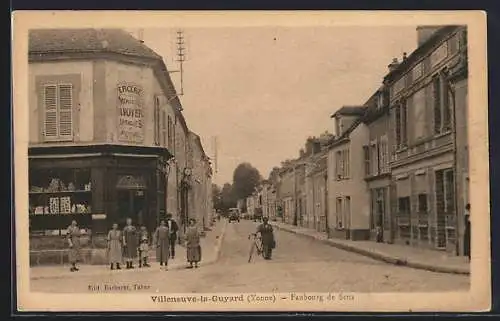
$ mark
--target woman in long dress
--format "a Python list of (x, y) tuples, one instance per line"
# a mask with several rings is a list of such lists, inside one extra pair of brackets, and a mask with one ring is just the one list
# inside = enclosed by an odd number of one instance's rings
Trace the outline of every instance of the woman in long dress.
[(126, 268), (129, 269), (134, 269), (133, 263), (133, 259), (137, 258), (138, 246), (138, 232), (135, 226), (132, 225), (132, 219), (127, 218), (126, 222), (126, 226), (123, 230), (123, 235), (124, 257), (127, 265)]
[(468, 203), (465, 208), (466, 212), (464, 216), (465, 221), (464, 242), (464, 255), (467, 256), (469, 261), (471, 260), (471, 250), (470, 246), (471, 238), (471, 233), (470, 212), (470, 204)]
[(189, 226), (186, 232), (185, 239), (186, 239), (187, 259), (189, 264), (188, 268), (193, 268), (193, 263), (195, 268), (198, 268), (198, 264), (201, 260), (200, 234), (196, 226), (196, 219), (189, 219)]
[(164, 220), (160, 220), (160, 226), (156, 230), (154, 236), (154, 243), (156, 246), (156, 256), (157, 260), (160, 264), (160, 267), (165, 266), (165, 270), (169, 269), (168, 268), (169, 250), (169, 230)]
[(68, 227), (66, 236), (68, 241), (69, 249), (68, 258), (71, 265), (70, 271), (72, 272), (79, 271), (76, 265), (80, 258), (80, 244), (81, 244), (80, 240), (81, 234), (80, 229), (77, 224), (76, 220), (73, 220), (70, 226)]
[(109, 231), (107, 239), (108, 243), (108, 254), (110, 265), (111, 270), (114, 270), (114, 266), (116, 263), (116, 269), (121, 269), (120, 264), (122, 261), (122, 234), (120, 230), (118, 230), (118, 224), (114, 223), (111, 230)]

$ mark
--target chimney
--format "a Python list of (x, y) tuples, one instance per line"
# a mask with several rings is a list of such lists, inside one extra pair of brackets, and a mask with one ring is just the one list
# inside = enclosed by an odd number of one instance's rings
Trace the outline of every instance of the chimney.
[(418, 26), (416, 30), (417, 30), (418, 47), (419, 47), (429, 39), (437, 30), (441, 28), (441, 26)]
[(138, 40), (142, 43), (144, 43), (144, 31), (143, 29), (139, 29), (138, 32)]
[(397, 58), (393, 58), (392, 62), (388, 65), (389, 72), (391, 72), (396, 69), (399, 65), (398, 59)]

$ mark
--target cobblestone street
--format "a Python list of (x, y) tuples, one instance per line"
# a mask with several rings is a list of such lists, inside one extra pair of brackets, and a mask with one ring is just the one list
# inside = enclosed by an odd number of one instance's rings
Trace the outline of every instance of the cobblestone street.
[[(129, 286), (131, 291), (192, 293), (215, 292), (264, 292), (275, 291), (282, 292), (295, 291), (318, 292), (348, 291), (359, 292), (390, 292), (443, 291), (468, 290), (470, 279), (466, 276), (431, 272), (396, 266), (374, 260), (283, 231), (276, 231), (277, 247), (272, 261), (265, 261), (260, 257), (253, 259), (251, 263), (247, 262), (250, 242), (247, 238), (248, 234), (254, 231), (257, 224), (248, 220), (238, 223), (230, 223), (227, 227), (219, 261), (215, 264), (205, 266), (201, 265), (199, 269), (162, 271), (155, 262), (148, 272), (141, 273), (113, 271), (112, 275), (103, 265), (103, 274), (98, 276), (79, 276), (70, 273), (67, 278), (31, 280), (32, 291), (55, 292), (91, 292), (90, 286)], [(175, 260), (185, 260), (180, 257)]]

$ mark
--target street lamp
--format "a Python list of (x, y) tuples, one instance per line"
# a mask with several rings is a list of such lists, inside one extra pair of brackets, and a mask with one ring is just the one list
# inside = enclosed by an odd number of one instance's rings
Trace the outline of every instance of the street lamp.
[[(174, 157), (172, 157), (167, 160), (166, 160), (162, 157), (161, 156), (158, 160), (157, 165), (157, 191), (159, 191), (161, 187), (160, 186), (160, 173), (164, 175), (165, 179), (165, 196), (164, 194), (165, 202), (165, 212), (167, 211), (168, 199), (168, 179), (171, 169), (171, 165), (176, 163), (176, 161)], [(157, 205), (157, 225), (159, 225), (160, 219), (160, 203), (158, 200)]]
[(183, 226), (184, 234), (186, 231), (186, 225), (188, 221), (189, 216), (188, 207), (188, 202), (189, 200), (188, 195), (188, 191), (190, 188), (190, 183), (191, 175), (192, 173), (190, 168), (186, 167), (183, 171), (183, 176), (181, 180), (181, 193), (183, 193), (184, 197), (182, 197), (183, 205), (184, 209), (183, 210)]

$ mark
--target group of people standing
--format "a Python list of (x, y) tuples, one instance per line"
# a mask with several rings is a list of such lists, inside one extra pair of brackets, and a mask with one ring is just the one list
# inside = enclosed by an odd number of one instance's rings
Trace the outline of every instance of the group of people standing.
[[(156, 247), (156, 259), (160, 264), (160, 268), (167, 270), (169, 259), (174, 259), (176, 254), (176, 244), (179, 238), (178, 234), (179, 230), (179, 226), (173, 218), (171, 214), (167, 214), (166, 220), (161, 220), (151, 239), (146, 227), (142, 226), (138, 228), (134, 226), (131, 218), (126, 218), (126, 225), (121, 231), (115, 222), (107, 236), (107, 255), (111, 270), (122, 270), (121, 264), (125, 263), (125, 269), (134, 269), (134, 262), (137, 261), (140, 268), (145, 267), (150, 267), (149, 257), (150, 249)], [(201, 259), (200, 234), (196, 225), (196, 219), (190, 219), (188, 227), (184, 236), (187, 252), (188, 268), (197, 267)], [(70, 272), (79, 271), (76, 265), (80, 258), (80, 231), (75, 220), (68, 228), (67, 237), (70, 249), (69, 254), (69, 260), (71, 264)]]

